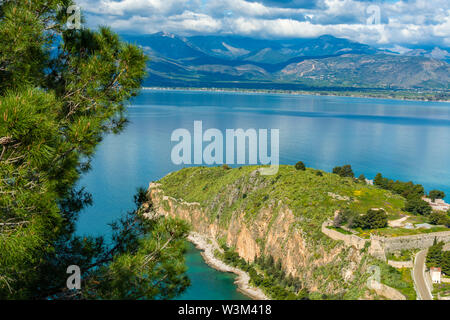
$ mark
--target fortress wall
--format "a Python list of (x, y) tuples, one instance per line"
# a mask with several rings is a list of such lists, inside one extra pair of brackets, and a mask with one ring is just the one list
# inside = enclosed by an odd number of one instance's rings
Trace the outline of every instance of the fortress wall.
[(331, 223), (324, 223), (322, 226), (322, 232), (334, 240), (342, 241), (348, 246), (353, 246), (357, 248), (358, 249), (363, 249), (365, 245), (369, 240), (365, 239), (363, 239), (355, 235), (347, 235), (335, 230), (327, 228), (329, 227), (327, 226), (331, 226)]
[(413, 267), (413, 263), (410, 259), (410, 261), (400, 261), (388, 260), (387, 263), (392, 266), (399, 269), (404, 268), (411, 268)]
[(332, 225), (332, 221), (328, 221), (322, 224), (322, 232), (334, 240), (343, 241), (346, 246), (353, 246), (359, 249), (363, 249), (367, 242), (370, 242), (369, 253), (379, 259), (386, 260), (386, 253), (398, 252), (402, 250), (419, 249), (424, 249), (429, 247), (433, 244), (435, 237), (438, 242), (442, 241), (445, 243), (450, 243), (450, 231), (430, 233), (424, 233), (416, 235), (392, 237), (371, 236), (370, 240), (361, 238), (355, 235), (344, 234), (336, 230), (330, 229), (327, 227)]
[(438, 242), (442, 241), (446, 243), (450, 242), (450, 231), (446, 231), (442, 232), (438, 232), (432, 233), (407, 236), (392, 237), (388, 238), (384, 237), (372, 236), (371, 241), (378, 241), (384, 249), (386, 253), (389, 253), (397, 251), (415, 249), (424, 249), (429, 247), (433, 244), (435, 237)]

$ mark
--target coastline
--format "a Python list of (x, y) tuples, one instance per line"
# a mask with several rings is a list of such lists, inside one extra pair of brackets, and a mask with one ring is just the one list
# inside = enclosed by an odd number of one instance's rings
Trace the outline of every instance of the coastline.
[(294, 95), (315, 96), (345, 97), (350, 98), (358, 98), (379, 99), (399, 101), (431, 102), (435, 102), (450, 103), (450, 99), (446, 100), (439, 100), (414, 98), (396, 97), (386, 96), (382, 95), (378, 96), (374, 96), (357, 91), (352, 94), (338, 94), (334, 91), (301, 91), (279, 90), (257, 89), (224, 88), (217, 88), (173, 87), (141, 87), (141, 90), (148, 91), (152, 90), (159, 91), (182, 91), (205, 92), (234, 93), (268, 94)]
[(214, 251), (219, 248), (219, 247), (215, 240), (207, 237), (195, 232), (191, 232), (188, 237), (187, 240), (195, 245), (197, 249), (201, 250), (201, 254), (206, 263), (211, 267), (219, 271), (224, 272), (230, 272), (236, 274), (237, 276), (235, 283), (237, 286), (239, 291), (250, 298), (254, 300), (270, 300), (263, 292), (261, 289), (250, 286), (249, 282), (251, 277), (244, 271), (234, 267), (228, 265), (214, 256)]

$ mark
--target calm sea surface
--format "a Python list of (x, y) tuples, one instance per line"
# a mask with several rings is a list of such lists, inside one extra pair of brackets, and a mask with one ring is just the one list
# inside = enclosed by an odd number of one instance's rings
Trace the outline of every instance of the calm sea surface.
[[(369, 179), (379, 172), (388, 177), (423, 184), (427, 190), (438, 189), (445, 191), (449, 201), (450, 191), (450, 103), (416, 102), (374, 99), (266, 94), (220, 93), (177, 91), (144, 91), (133, 101), (129, 111), (130, 125), (119, 135), (108, 135), (97, 149), (92, 170), (79, 182), (93, 194), (95, 204), (83, 212), (78, 223), (78, 233), (83, 234), (109, 234), (108, 223), (133, 207), (133, 195), (138, 186), (148, 186), (150, 181), (158, 180), (168, 173), (183, 168), (172, 164), (170, 156), (174, 144), (170, 140), (173, 129), (184, 128), (193, 133), (193, 121), (203, 120), (203, 129), (218, 128), (225, 133), (225, 129), (280, 129), (280, 164), (294, 164), (301, 159), (307, 166), (330, 171), (335, 165), (351, 164), (357, 175), (364, 173)], [(187, 259), (192, 286), (181, 298), (190, 299), (241, 299), (245, 297), (235, 291), (233, 275), (221, 273), (210, 268), (203, 262), (199, 253), (194, 247), (190, 246)]]

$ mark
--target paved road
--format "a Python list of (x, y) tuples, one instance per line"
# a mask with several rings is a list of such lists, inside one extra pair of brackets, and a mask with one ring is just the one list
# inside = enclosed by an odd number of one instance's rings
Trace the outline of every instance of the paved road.
[(424, 278), (425, 270), (425, 262), (426, 256), (428, 249), (426, 249), (421, 251), (416, 255), (413, 272), (414, 280), (418, 294), (422, 300), (434, 300), (427, 286)]

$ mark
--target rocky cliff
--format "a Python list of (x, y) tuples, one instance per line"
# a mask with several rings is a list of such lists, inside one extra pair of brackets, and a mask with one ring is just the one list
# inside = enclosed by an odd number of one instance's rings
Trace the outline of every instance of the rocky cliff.
[[(156, 212), (188, 221), (195, 232), (211, 237), (232, 248), (244, 259), (249, 262), (260, 256), (272, 256), (275, 261), (280, 261), (285, 272), (299, 279), (307, 290), (317, 295), (330, 295), (353, 299), (374, 297), (375, 293), (366, 288), (367, 270), (374, 262), (374, 258), (367, 254), (367, 248), (348, 247), (341, 242), (332, 240), (321, 232), (321, 223), (333, 215), (336, 209), (343, 205), (342, 201), (335, 200), (328, 195), (328, 190), (341, 193), (349, 201), (364, 206), (363, 202), (352, 198), (353, 189), (369, 190), (373, 188), (369, 186), (357, 186), (349, 181), (330, 174), (318, 175), (316, 171), (299, 172), (291, 167), (282, 168), (277, 176), (269, 177), (259, 175), (258, 171), (251, 167), (231, 170), (220, 168), (189, 168), (169, 175), (157, 183), (150, 184), (149, 195)], [(307, 189), (305, 184), (314, 185), (314, 190)]]

